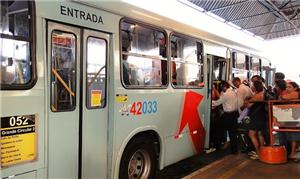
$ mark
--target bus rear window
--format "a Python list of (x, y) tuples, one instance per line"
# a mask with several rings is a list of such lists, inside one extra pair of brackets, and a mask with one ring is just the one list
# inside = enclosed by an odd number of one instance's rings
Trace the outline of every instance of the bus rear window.
[(30, 87), (32, 83), (33, 79), (33, 71), (32, 50), (32, 44), (33, 40), (32, 33), (33, 26), (32, 17), (32, 2), (26, 1), (7, 1), (3, 0), (5, 1), (1, 1), (1, 10), (0, 43), (0, 59), (1, 63), (0, 68), (0, 81), (1, 89), (22, 89)]

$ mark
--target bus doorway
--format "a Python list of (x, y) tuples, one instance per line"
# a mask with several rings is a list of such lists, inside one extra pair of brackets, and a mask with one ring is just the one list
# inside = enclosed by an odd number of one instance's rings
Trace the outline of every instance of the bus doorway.
[(107, 178), (107, 128), (108, 124), (107, 75), (107, 65), (109, 41), (109, 34), (99, 32), (52, 22), (47, 22), (47, 45), (48, 59), (47, 68), (48, 84), (47, 82), (49, 104), (48, 121), (48, 178)]
[[(209, 62), (211, 63), (209, 73), (209, 82), (210, 80), (209, 94), (211, 94), (211, 99), (214, 100), (218, 100), (221, 92), (220, 83), (223, 80), (228, 80), (227, 67), (228, 69), (228, 62), (224, 57), (208, 54), (207, 57)], [(222, 109), (222, 105), (213, 108), (211, 105), (209, 113), (212, 115), (210, 115), (210, 119), (209, 146), (215, 148), (220, 148), (222, 143), (223, 141), (224, 143), (224, 136), (221, 132), (222, 125), (220, 117), (221, 117)]]

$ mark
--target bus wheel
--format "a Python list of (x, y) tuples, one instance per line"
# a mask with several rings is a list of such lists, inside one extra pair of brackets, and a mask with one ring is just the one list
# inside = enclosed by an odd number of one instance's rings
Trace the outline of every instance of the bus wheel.
[(119, 177), (121, 179), (140, 179), (138, 178), (149, 179), (154, 178), (156, 174), (157, 168), (156, 152), (154, 146), (154, 141), (150, 140), (149, 139), (140, 137), (135, 139), (130, 143), (128, 145), (125, 149), (125, 150), (122, 156), (120, 168)]

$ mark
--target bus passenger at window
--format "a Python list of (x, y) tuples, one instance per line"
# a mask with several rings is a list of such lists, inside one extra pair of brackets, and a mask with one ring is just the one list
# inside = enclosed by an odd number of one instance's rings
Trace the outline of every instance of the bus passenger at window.
[(0, 71), (1, 69), (0, 79), (2, 84), (12, 84), (16, 82), (16, 69), (13, 59), (9, 57), (10, 58), (5, 59), (5, 58), (1, 56), (1, 61), (6, 61), (6, 65), (2, 65), (1, 63)]
[(127, 49), (123, 47), (122, 50), (122, 58), (123, 74), (123, 80), (125, 85), (130, 85), (129, 76), (130, 70), (129, 72), (130, 68), (129, 70), (129, 64), (127, 60), (128, 59), (128, 55), (124, 53), (127, 53)]
[(130, 68), (130, 73), (131, 71), (130, 75), (131, 73), (130, 78), (131, 76), (130, 80), (129, 80), (131, 85), (138, 85), (139, 84), (138, 77), (138, 71), (134, 68)]
[(177, 76), (176, 81), (177, 85), (182, 85), (180, 86), (184, 85), (187, 85), (186, 74), (184, 72), (184, 64), (180, 64), (179, 68), (176, 70), (176, 78)]
[(171, 62), (172, 66), (172, 83), (173, 85), (177, 85), (177, 76), (176, 67), (176, 63), (175, 62)]

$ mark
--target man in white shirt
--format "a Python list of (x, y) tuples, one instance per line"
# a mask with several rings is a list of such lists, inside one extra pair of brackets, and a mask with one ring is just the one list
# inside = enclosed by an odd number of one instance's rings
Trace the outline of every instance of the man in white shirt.
[(251, 89), (247, 86), (241, 82), (240, 78), (236, 77), (234, 79), (233, 77), (232, 83), (237, 89), (238, 105), (239, 109), (243, 106), (245, 99), (247, 99), (253, 96), (253, 93)]
[(234, 89), (231, 89), (229, 83), (225, 81), (222, 81), (221, 84), (222, 93), (219, 99), (215, 101), (212, 101), (212, 106), (217, 106), (222, 104), (224, 112), (221, 118), (223, 123), (224, 129), (224, 133), (227, 129), (228, 130), (231, 146), (231, 151), (232, 155), (237, 153), (237, 119), (239, 116), (238, 108), (237, 93)]

